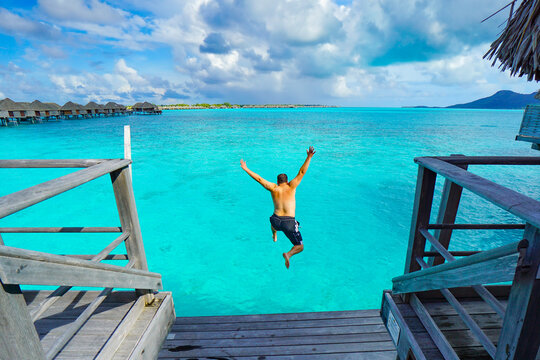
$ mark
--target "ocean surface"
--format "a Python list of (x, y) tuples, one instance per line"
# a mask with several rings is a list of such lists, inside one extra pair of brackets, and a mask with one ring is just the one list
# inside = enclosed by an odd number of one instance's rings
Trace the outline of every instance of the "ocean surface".
[[(413, 158), (420, 156), (459, 154), (472, 155), (539, 155), (529, 144), (515, 141), (523, 111), (377, 108), (330, 108), (326, 109), (253, 109), (165, 111), (162, 116), (140, 116), (71, 120), (0, 128), (0, 158), (123, 158), (123, 125), (131, 124), (134, 190), (150, 270), (162, 273), (165, 290), (173, 291), (177, 316), (269, 313), (379, 308), (383, 289), (391, 288), (391, 279), (403, 273), (417, 172)], [(119, 221), (109, 176), (105, 176), (80, 187), (0, 220), (0, 226), (119, 226)], [(281, 254), (292, 247), (287, 238), (279, 232), (277, 243), (272, 242), (269, 220), (273, 207), (269, 193), (240, 169), (241, 157), (253, 171), (274, 182), (277, 174), (284, 172), (294, 178), (311, 144), (317, 151), (297, 192), (297, 214), (305, 246), (304, 252), (292, 258), (290, 270), (286, 270)], [(116, 234), (2, 234), (6, 245), (63, 254), (95, 254), (115, 238)], [(471, 171), (539, 199), (538, 169), (531, 167), (501, 167), (475, 166)], [(0, 169), (2, 196), (70, 172), (75, 169)], [(521, 231), (456, 231), (451, 247), (456, 250), (485, 249), (520, 239)], [(465, 191), (457, 222), (513, 222), (519, 220)], [(438, 192), (442, 187), (442, 179), (437, 185)]]

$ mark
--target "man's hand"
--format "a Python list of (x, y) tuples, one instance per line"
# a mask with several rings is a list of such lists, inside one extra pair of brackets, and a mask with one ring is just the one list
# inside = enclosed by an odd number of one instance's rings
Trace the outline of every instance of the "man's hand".
[(247, 166), (245, 161), (242, 159), (240, 161), (242, 169), (245, 170), (247, 170)]
[(307, 155), (308, 157), (312, 157), (315, 153), (316, 152), (313, 147), (314, 146), (310, 146), (308, 150), (307, 151)]

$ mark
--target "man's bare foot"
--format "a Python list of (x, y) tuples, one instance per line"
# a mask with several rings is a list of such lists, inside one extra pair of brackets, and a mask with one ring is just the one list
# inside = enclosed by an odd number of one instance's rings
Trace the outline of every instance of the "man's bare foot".
[(289, 262), (289, 258), (286, 253), (283, 253), (283, 256), (285, 260), (285, 265), (288, 270), (290, 264)]
[(277, 242), (277, 233), (274, 233), (273, 236), (273, 241), (276, 242)]

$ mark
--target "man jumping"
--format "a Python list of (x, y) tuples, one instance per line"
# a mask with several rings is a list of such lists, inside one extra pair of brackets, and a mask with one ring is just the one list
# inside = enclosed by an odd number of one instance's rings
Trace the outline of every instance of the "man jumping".
[(282, 231), (289, 239), (292, 242), (293, 246), (289, 252), (283, 254), (287, 270), (290, 264), (289, 260), (292, 256), (301, 252), (304, 248), (301, 234), (298, 229), (299, 224), (295, 218), (295, 209), (296, 205), (295, 196), (296, 189), (300, 183), (308, 168), (312, 157), (315, 153), (314, 149), (311, 145), (307, 151), (307, 157), (295, 178), (289, 182), (286, 174), (279, 174), (277, 177), (277, 185), (266, 180), (259, 175), (248, 169), (246, 163), (242, 158), (240, 161), (242, 169), (248, 173), (251, 177), (262, 185), (266, 189), (270, 191), (274, 205), (274, 212), (270, 218), (271, 228), (273, 236), (273, 241), (277, 242), (277, 231)]

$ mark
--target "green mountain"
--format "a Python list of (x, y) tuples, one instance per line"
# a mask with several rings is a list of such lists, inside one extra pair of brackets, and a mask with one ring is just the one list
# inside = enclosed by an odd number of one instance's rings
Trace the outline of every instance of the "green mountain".
[(528, 94), (520, 94), (507, 90), (503, 90), (495, 93), (494, 95), (467, 103), (448, 106), (447, 108), (479, 109), (520, 109), (525, 108), (526, 105), (531, 104), (540, 104), (540, 101), (534, 97), (536, 93)]

